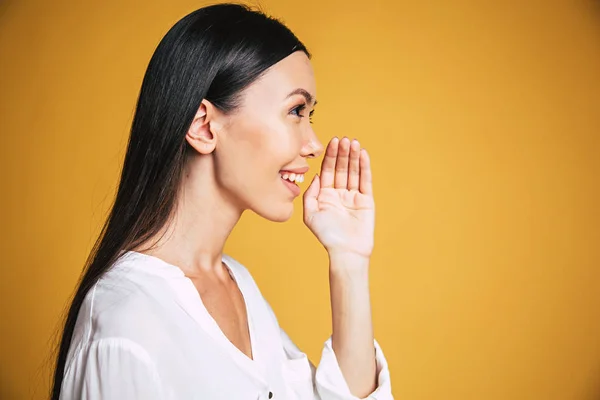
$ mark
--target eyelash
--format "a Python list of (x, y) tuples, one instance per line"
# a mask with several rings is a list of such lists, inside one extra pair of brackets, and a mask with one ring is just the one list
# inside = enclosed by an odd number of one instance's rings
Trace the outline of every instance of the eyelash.
[[(306, 104), (302, 104), (292, 109), (290, 113), (300, 118), (304, 118), (306, 116), (304, 116), (299, 113), (306, 109)], [(312, 119), (314, 111), (313, 109), (309, 114), (309, 120), (311, 124), (313, 123)]]

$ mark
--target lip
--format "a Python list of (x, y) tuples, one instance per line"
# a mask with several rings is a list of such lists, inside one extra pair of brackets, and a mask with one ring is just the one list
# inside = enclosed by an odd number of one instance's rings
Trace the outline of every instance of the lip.
[(286, 179), (280, 178), (280, 179), (285, 186), (291, 191), (295, 198), (296, 197), (299, 195), (300, 195), (301, 191), (300, 187), (297, 184), (293, 183)]
[(285, 173), (304, 174), (307, 172), (308, 172), (309, 168), (308, 166), (299, 168), (291, 169), (283, 169), (279, 172), (281, 173)]

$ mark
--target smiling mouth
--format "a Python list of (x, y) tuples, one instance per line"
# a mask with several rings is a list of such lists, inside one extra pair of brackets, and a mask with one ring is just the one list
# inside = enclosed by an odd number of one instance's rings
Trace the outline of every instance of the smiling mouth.
[(293, 196), (294, 198), (300, 195), (301, 190), (298, 184), (304, 181), (304, 174), (291, 173), (286, 171), (282, 171), (279, 173), (282, 184), (286, 186)]
[(283, 171), (279, 173), (280, 177), (284, 180), (295, 184), (304, 182), (304, 174), (288, 173), (290, 172), (288, 172)]

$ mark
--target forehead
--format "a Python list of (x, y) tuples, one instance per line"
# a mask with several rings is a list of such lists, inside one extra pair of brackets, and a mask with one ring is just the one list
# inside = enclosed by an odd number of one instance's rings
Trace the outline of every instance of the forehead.
[(293, 91), (297, 89), (304, 89), (315, 98), (316, 96), (316, 85), (314, 77), (314, 73), (310, 61), (304, 52), (297, 51), (272, 66), (256, 81), (246, 89), (245, 97), (255, 101), (280, 103), (286, 100), (287, 96)]

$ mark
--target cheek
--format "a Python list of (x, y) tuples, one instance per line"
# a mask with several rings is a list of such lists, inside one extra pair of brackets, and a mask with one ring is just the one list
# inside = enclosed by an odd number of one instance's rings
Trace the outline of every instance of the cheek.
[(282, 167), (292, 162), (299, 156), (302, 146), (302, 135), (298, 127), (291, 125), (282, 127), (278, 130), (270, 135), (265, 141), (266, 147), (270, 148), (268, 154), (272, 155), (273, 159), (284, 164), (279, 167)]
[(254, 164), (257, 168), (266, 169), (276, 173), (282, 168), (291, 163), (299, 156), (302, 146), (302, 135), (298, 128), (295, 124), (283, 121), (275, 124), (266, 125), (252, 134), (252, 140), (247, 140), (246, 154), (252, 159), (248, 160), (248, 164)]
[(253, 197), (257, 196), (265, 200), (271, 192), (274, 196), (279, 192), (273, 189), (273, 185), (279, 183), (278, 171), (287, 166), (293, 166), (294, 161), (298, 158), (302, 147), (302, 134), (300, 130), (300, 125), (283, 119), (261, 120), (254, 118), (251, 124), (237, 124), (235, 131), (230, 131), (228, 137), (222, 142), (222, 146), (217, 151), (216, 177), (222, 186), (239, 198), (244, 198), (244, 203), (254, 203), (259, 200)]

